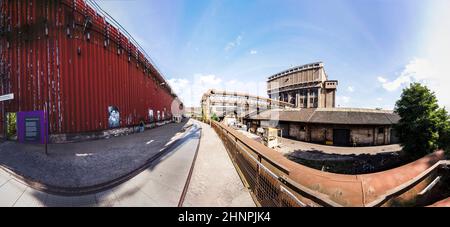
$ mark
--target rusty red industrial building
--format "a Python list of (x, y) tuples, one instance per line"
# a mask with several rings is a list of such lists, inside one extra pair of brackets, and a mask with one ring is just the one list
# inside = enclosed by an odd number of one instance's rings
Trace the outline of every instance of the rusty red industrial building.
[[(118, 110), (120, 117), (117, 127), (127, 127), (137, 125), (142, 121), (147, 123), (171, 118), (173, 101), (181, 104), (165, 79), (151, 60), (128, 33), (122, 30), (106, 16), (82, 0), (0, 0), (1, 10), (1, 72), (1, 94), (14, 93), (14, 99), (2, 102), (0, 106), (5, 113), (14, 112), (44, 110), (49, 109), (49, 134), (63, 134), (101, 131), (111, 128), (108, 111)], [(4, 119), (0, 126), (4, 127)]]

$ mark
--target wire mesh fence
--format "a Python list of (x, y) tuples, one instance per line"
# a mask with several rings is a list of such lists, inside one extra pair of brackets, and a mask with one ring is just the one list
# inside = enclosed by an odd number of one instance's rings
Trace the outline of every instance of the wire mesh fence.
[(256, 199), (260, 206), (267, 207), (303, 207), (308, 205), (304, 203), (296, 196), (294, 191), (286, 189), (288, 186), (284, 185), (280, 179), (280, 176), (275, 173), (263, 164), (261, 162), (262, 157), (245, 144), (239, 141), (233, 135), (223, 128), (218, 123), (214, 122), (211, 124), (223, 142), (232, 160), (237, 167), (238, 171), (248, 187), (252, 195)]
[[(415, 177), (381, 194), (367, 200), (360, 201), (356, 199), (350, 202), (343, 200), (340, 196), (343, 194), (333, 194), (323, 193), (305, 186), (301, 183), (296, 181), (289, 176), (290, 170), (286, 168), (278, 162), (273, 160), (269, 148), (263, 146), (220, 123), (213, 121), (207, 122), (212, 126), (223, 142), (236, 168), (242, 179), (250, 191), (252, 196), (259, 206), (270, 207), (295, 207), (322, 206), (341, 207), (345, 205), (374, 207), (372, 206), (391, 206), (395, 201), (400, 200), (415, 202), (421, 195), (417, 196), (416, 191), (426, 191), (425, 186), (430, 185), (428, 180), (432, 180), (438, 170), (448, 168), (450, 161), (446, 160), (441, 160), (435, 163)], [(361, 180), (347, 180), (346, 191), (350, 186), (352, 189), (362, 185)], [(344, 186), (340, 184), (341, 180), (333, 180), (327, 179), (339, 188)], [(364, 195), (352, 192), (348, 192), (355, 195), (350, 199), (359, 198)], [(335, 200), (341, 200), (339, 203)]]

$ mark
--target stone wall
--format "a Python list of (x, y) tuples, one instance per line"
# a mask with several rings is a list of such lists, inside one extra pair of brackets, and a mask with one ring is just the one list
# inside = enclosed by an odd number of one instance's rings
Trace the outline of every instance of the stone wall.
[(350, 136), (357, 146), (368, 145), (373, 145), (374, 139), (373, 132), (374, 134), (374, 128), (372, 127), (361, 127), (357, 128), (352, 128), (350, 134)]
[(289, 131), (289, 136), (298, 140), (301, 140), (301, 137), (300, 132), (301, 126), (297, 124), (290, 124)]
[[(325, 125), (321, 126), (315, 125), (310, 125), (308, 126), (296, 123), (291, 123), (290, 125), (289, 136), (296, 139), (300, 141), (309, 141), (309, 135), (311, 143), (312, 142), (325, 144), (328, 141), (333, 141), (333, 129), (338, 128), (345, 128), (350, 130), (350, 137), (351, 141), (355, 141), (356, 146), (362, 146), (381, 145), (390, 144), (390, 127), (358, 126), (341, 126)], [(384, 133), (379, 133), (378, 128), (384, 128)], [(305, 130), (301, 130), (303, 126)]]
[(326, 127), (311, 126), (310, 128), (311, 130), (311, 142), (321, 143), (325, 143), (325, 136), (327, 129)]
[[(350, 141), (350, 145), (354, 139), (356, 146), (365, 146), (382, 145), (391, 144), (390, 142), (391, 126), (364, 126), (342, 125), (309, 125), (305, 123), (294, 122), (282, 124), (276, 121), (261, 121), (261, 127), (274, 127), (281, 128), (283, 125), (283, 134), (289, 133), (287, 136), (300, 141), (311, 142), (323, 144), (333, 141), (333, 129), (350, 129)], [(384, 128), (384, 130), (379, 131), (379, 128)], [(253, 121), (252, 126), (256, 127)]]
[(335, 90), (326, 90), (325, 99), (326, 101), (324, 106), (327, 108), (334, 108), (335, 106)]

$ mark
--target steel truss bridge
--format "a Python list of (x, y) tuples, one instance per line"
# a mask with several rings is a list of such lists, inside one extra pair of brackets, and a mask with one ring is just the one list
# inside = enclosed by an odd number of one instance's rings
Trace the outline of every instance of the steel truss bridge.
[(292, 108), (295, 106), (290, 103), (244, 93), (225, 91), (211, 89), (204, 93), (201, 100), (201, 105), (202, 115), (203, 119), (209, 119), (215, 114), (217, 117), (222, 118), (228, 115), (232, 115), (238, 118), (242, 118), (246, 116), (254, 114), (258, 114), (262, 111), (269, 109), (275, 109)]

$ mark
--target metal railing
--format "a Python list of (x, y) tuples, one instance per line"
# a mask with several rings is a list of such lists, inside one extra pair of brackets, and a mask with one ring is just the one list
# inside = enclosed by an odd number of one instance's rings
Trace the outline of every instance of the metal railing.
[(254, 200), (259, 206), (268, 207), (296, 207), (319, 206), (341, 206), (331, 200), (321, 193), (301, 187), (297, 187), (288, 177), (290, 170), (268, 157), (264, 154), (259, 152), (253, 147), (251, 143), (256, 141), (245, 141), (227, 127), (215, 121), (209, 122), (223, 142), (239, 174), (246, 185), (249, 189)]
[[(391, 199), (392, 200), (401, 196), (405, 193), (412, 189), (417, 185), (425, 180), (426, 178), (431, 177), (440, 169), (450, 167), (450, 160), (442, 160), (437, 162), (431, 167), (421, 173), (410, 180), (386, 192), (385, 194), (381, 195), (376, 199), (365, 205), (368, 207), (379, 207), (389, 203)], [(428, 184), (418, 195), (420, 196), (424, 196), (426, 192), (436, 184), (436, 179), (439, 180), (442, 176), (437, 176), (434, 181)]]
[[(398, 199), (408, 201), (413, 201), (423, 195), (415, 193), (407, 193), (411, 191), (422, 191), (427, 188), (429, 178), (432, 178), (439, 169), (450, 166), (450, 161), (446, 160), (437, 161), (428, 168), (409, 179), (390, 189), (388, 188), (383, 191), (375, 198), (369, 199), (365, 199), (369, 192), (370, 184), (365, 186), (366, 179), (376, 179), (380, 177), (389, 177), (389, 175), (403, 173), (408, 174), (409, 168), (402, 168), (394, 170), (390, 172), (383, 172), (388, 175), (369, 174), (361, 175), (344, 175), (334, 174), (318, 181), (322, 182), (325, 186), (327, 182), (336, 187), (342, 189), (347, 196), (346, 198), (365, 198), (358, 202), (348, 202), (348, 200), (341, 200), (330, 192), (316, 190), (301, 183), (292, 176), (300, 174), (298, 169), (274, 155), (273, 151), (261, 144), (218, 122), (206, 120), (211, 125), (221, 139), (241, 178), (247, 187), (258, 206), (273, 207), (296, 207), (319, 206), (341, 207), (344, 206), (364, 206), (368, 207), (389, 205), (393, 201)], [(345, 182), (355, 185), (351, 189), (340, 186), (343, 181), (332, 179), (335, 177), (339, 178), (346, 177), (351, 177), (351, 181), (347, 179)], [(288, 169), (284, 164), (289, 165)], [(302, 175), (307, 173), (300, 173)]]

